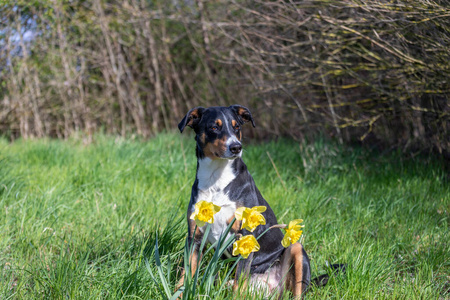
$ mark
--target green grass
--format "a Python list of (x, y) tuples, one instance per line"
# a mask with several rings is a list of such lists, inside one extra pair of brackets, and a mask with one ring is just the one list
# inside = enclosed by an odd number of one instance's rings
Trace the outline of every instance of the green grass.
[[(186, 232), (185, 215), (196, 166), (193, 137), (184, 138), (177, 134), (162, 134), (148, 141), (143, 141), (97, 136), (93, 144), (86, 146), (80, 141), (17, 141), (11, 144), (0, 138), (0, 299), (42, 298), (69, 299), (160, 299), (161, 284), (157, 275), (153, 281), (145, 260), (154, 274), (158, 274), (155, 264), (155, 241), (157, 235), (162, 267), (172, 288), (176, 285), (182, 263)], [(348, 299), (445, 299), (450, 297), (450, 188), (442, 160), (403, 157), (400, 153), (385, 155), (357, 148), (348, 148), (322, 141), (306, 144), (284, 141), (245, 146), (244, 159), (259, 188), (283, 224), (296, 217), (305, 219), (303, 243), (311, 259), (313, 277), (326, 272), (325, 263), (348, 263), (346, 274), (333, 278), (326, 287), (309, 289), (305, 299), (341, 298)], [(231, 299), (233, 295), (224, 290), (220, 297)], [(276, 171), (267, 154), (269, 153), (280, 175)], [(219, 272), (219, 281), (227, 271)], [(195, 299), (209, 299), (206, 295)]]

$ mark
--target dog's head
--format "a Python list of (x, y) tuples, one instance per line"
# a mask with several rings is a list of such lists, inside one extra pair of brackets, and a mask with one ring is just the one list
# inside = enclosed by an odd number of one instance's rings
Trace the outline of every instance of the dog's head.
[(242, 137), (241, 126), (245, 123), (250, 121), (255, 128), (254, 121), (250, 112), (247, 108), (239, 105), (233, 105), (228, 107), (212, 107), (208, 108), (198, 107), (191, 109), (178, 125), (180, 132), (182, 132), (186, 126), (193, 128), (196, 134), (197, 148), (197, 154), (199, 158), (207, 157), (211, 159), (234, 159), (242, 155), (242, 146), (241, 141)]

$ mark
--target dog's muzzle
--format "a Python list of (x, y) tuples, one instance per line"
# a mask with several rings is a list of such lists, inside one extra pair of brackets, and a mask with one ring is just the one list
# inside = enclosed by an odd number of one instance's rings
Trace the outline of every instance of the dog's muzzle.
[(236, 142), (235, 142), (233, 143), (229, 146), (229, 148), (230, 152), (235, 155), (237, 155), (241, 152), (242, 148), (242, 145), (240, 143)]

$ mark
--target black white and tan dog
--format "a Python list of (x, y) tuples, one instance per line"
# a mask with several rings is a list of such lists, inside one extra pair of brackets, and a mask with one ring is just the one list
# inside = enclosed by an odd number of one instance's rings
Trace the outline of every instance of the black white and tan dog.
[[(247, 108), (239, 105), (233, 105), (228, 107), (192, 108), (177, 126), (182, 133), (187, 125), (195, 131), (197, 166), (196, 178), (192, 187), (192, 191), (187, 213), (188, 227), (188, 240), (189, 246), (193, 240), (195, 249), (190, 260), (193, 275), (197, 267), (199, 245), (203, 237), (204, 230), (201, 226), (195, 230), (195, 222), (189, 218), (194, 211), (194, 205), (201, 200), (205, 200), (221, 207), (220, 211), (214, 216), (215, 220), (207, 237), (209, 242), (214, 243), (225, 230), (234, 217), (237, 208), (244, 207), (266, 206), (267, 210), (263, 213), (267, 224), (259, 226), (252, 233), (242, 228), (239, 220), (233, 224), (232, 233), (246, 235), (253, 234), (256, 238), (269, 227), (278, 224), (276, 216), (267, 202), (262, 196), (242, 159), (242, 135), (241, 126), (248, 122), (255, 126), (252, 115)], [(242, 260), (238, 265), (233, 288), (237, 291), (239, 275), (244, 272), (248, 274), (245, 286), (263, 290), (270, 294), (277, 293), (281, 296), (285, 290), (290, 290), (295, 297), (299, 298), (309, 285), (311, 280), (310, 261), (302, 245), (298, 242), (285, 249), (281, 243), (283, 235), (280, 229), (275, 228), (268, 231), (259, 239), (260, 250), (254, 253), (252, 259)]]

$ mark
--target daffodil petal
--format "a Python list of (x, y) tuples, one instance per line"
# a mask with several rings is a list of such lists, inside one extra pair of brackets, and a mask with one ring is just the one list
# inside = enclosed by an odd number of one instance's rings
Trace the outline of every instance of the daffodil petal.
[(262, 219), (261, 217), (260, 222), (261, 225), (265, 225), (266, 223), (266, 221), (264, 217), (262, 216), (261, 215)]
[(239, 253), (238, 244), (236, 240), (233, 244), (233, 248), (232, 255), (235, 256), (239, 255)]
[(247, 226), (244, 228), (251, 232), (253, 232), (256, 228), (257, 227), (252, 228), (252, 227)]
[(256, 252), (260, 250), (260, 245), (256, 240), (256, 244), (252, 252)]
[(291, 230), (298, 231), (300, 231), (302, 227), (303, 228), (305, 226), (296, 225), (292, 228), (291, 229)]
[(293, 244), (299, 241), (300, 238), (302, 234), (302, 231), (297, 231), (293, 237), (291, 239), (291, 243)]
[(195, 205), (195, 211), (191, 214), (190, 219), (196, 221), (194, 222), (198, 225), (197, 226), (201, 227), (205, 225), (205, 223), (214, 223), (214, 214), (216, 214), (219, 210), (220, 212), (221, 207), (213, 204), (213, 203), (203, 200), (200, 201), (198, 201)]
[(233, 243), (233, 255), (239, 255), (239, 254), (245, 259), (247, 259), (250, 254), (250, 253), (258, 251), (260, 248), (260, 246), (256, 239), (253, 235), (248, 235), (242, 237), (238, 240)]
[(267, 207), (265, 206), (256, 206), (251, 209), (254, 210), (255, 210), (261, 213), (265, 211), (266, 211)]
[(235, 216), (237, 220), (242, 220), (243, 218), (243, 214), (246, 208), (247, 207), (241, 207), (237, 208), (235, 212)]
[(296, 219), (291, 221), (290, 222), (288, 228), (291, 229), (296, 225), (303, 222), (303, 219)]
[(221, 209), (221, 207), (213, 204), (213, 208), (214, 214), (220, 211)]
[(288, 234), (286, 234), (283, 239), (281, 243), (283, 247), (287, 248), (288, 246), (289, 248), (290, 242), (290, 238), (289, 238)]
[(195, 222), (198, 227), (203, 227), (206, 223), (206, 222), (198, 220), (199, 219), (195, 219)]

